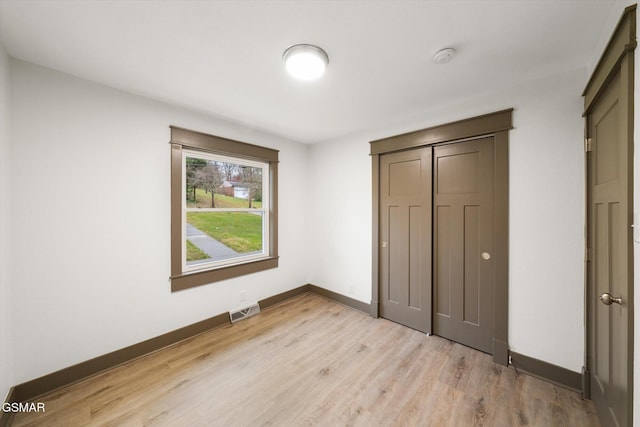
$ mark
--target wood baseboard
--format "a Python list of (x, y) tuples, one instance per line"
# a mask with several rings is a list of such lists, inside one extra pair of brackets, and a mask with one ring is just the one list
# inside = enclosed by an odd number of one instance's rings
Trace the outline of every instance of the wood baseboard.
[(306, 284), (301, 286), (267, 298), (257, 301), (261, 309), (265, 309), (269, 307), (284, 301), (295, 297), (300, 295), (311, 291), (311, 284)]
[[(106, 354), (15, 386), (11, 390), (6, 399), (6, 403), (27, 401), (60, 388), (83, 380), (118, 366), (175, 344), (181, 341), (222, 326), (230, 324), (228, 313), (223, 313), (204, 320), (124, 348)], [(259, 305), (263, 309), (299, 295), (309, 292), (313, 292), (324, 297), (368, 314), (370, 305), (311, 284), (304, 285), (259, 301)], [(13, 414), (0, 412), (0, 427), (9, 426)]]
[(354, 309), (359, 311), (365, 314), (370, 315), (371, 309), (371, 304), (363, 302), (329, 290), (310, 284), (308, 284), (310, 291), (329, 299)]
[[(228, 313), (223, 313), (204, 320), (144, 341), (89, 360), (12, 387), (5, 402), (23, 402), (60, 388), (83, 380), (100, 373), (167, 347), (189, 338), (219, 327), (230, 324)], [(509, 352), (512, 364), (519, 370), (578, 392), (582, 392), (582, 375), (572, 371), (514, 352)], [(260, 307), (264, 309), (286, 300), (308, 292), (314, 293), (369, 315), (371, 311), (371, 305), (309, 283), (299, 287), (267, 298), (259, 301)], [(0, 427), (9, 426), (14, 414), (0, 412)]]
[(141, 342), (97, 357), (15, 386), (13, 399), (17, 402), (22, 402), (71, 384), (78, 382), (95, 375), (177, 343), (181, 341), (213, 329), (230, 323), (228, 314), (224, 313)]
[(312, 284), (307, 284), (297, 288), (259, 301), (260, 308), (265, 308), (283, 301), (297, 296), (307, 292), (312, 292), (338, 303), (342, 304), (351, 308), (369, 315), (371, 310), (371, 304), (363, 302)]
[(544, 380), (580, 393), (582, 393), (583, 384), (583, 379), (581, 374), (531, 357), (520, 354), (516, 352), (510, 351), (511, 363), (518, 371), (522, 371), (528, 374)]

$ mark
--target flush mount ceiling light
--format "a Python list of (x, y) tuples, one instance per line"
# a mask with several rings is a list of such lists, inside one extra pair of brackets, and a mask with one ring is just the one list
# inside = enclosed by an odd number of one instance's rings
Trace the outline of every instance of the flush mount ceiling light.
[(324, 73), (329, 61), (328, 56), (324, 50), (314, 45), (306, 44), (298, 44), (290, 47), (283, 52), (283, 59), (287, 72), (295, 78), (302, 80), (313, 80), (321, 77)]
[(450, 48), (446, 48), (440, 50), (435, 53), (433, 57), (433, 61), (438, 64), (444, 64), (450, 61), (456, 53), (454, 49)]

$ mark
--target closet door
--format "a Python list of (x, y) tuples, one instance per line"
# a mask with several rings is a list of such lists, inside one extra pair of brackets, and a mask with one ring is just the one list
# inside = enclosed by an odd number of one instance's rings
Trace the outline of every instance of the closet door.
[(423, 332), (431, 332), (431, 253), (432, 235), (431, 231), (432, 219), (432, 148), (428, 147), (383, 155), (380, 160), (380, 246), (379, 250), (380, 262), (380, 316)]
[(434, 197), (433, 216), (433, 281), (433, 332), (438, 335), (491, 354), (493, 353), (494, 305), (494, 203), (494, 137), (488, 137), (434, 148), (433, 178)]

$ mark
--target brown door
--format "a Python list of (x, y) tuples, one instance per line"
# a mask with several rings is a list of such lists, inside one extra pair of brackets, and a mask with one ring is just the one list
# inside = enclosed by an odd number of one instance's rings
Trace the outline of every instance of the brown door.
[(621, 73), (617, 72), (593, 106), (587, 117), (588, 135), (591, 139), (591, 151), (587, 156), (588, 226), (588, 246), (592, 254), (588, 269), (587, 294), (589, 344), (588, 365), (591, 372), (590, 393), (603, 425), (620, 426), (631, 425), (631, 392), (632, 388), (630, 350), (632, 327), (630, 323), (632, 318), (631, 265), (632, 248), (631, 169), (632, 152), (630, 148), (627, 121), (629, 112), (626, 107), (629, 94), (621, 87)]
[(471, 141), (436, 147), (434, 153), (434, 281), (433, 288), (434, 314), (433, 325), (435, 334), (491, 354), (493, 353), (494, 305), (494, 200), (494, 137), (489, 137)]
[(382, 155), (380, 162), (380, 316), (423, 332), (430, 332), (431, 322), (431, 240), (432, 149), (429, 147)]

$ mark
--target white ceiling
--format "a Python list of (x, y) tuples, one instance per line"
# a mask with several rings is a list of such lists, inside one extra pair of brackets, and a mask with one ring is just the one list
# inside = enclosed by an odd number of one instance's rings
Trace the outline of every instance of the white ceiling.
[[(583, 66), (591, 60), (600, 34), (613, 8), (613, 0), (392, 1), (279, 1), (43, 0), (0, 0), (0, 42), (11, 56), (145, 96), (211, 114), (305, 143), (326, 141), (398, 121), (473, 94), (488, 93), (532, 79)], [(314, 43), (325, 49), (331, 59), (326, 76), (313, 83), (291, 80), (285, 73), (280, 59), (285, 48), (297, 43)], [(435, 65), (430, 57), (443, 47), (454, 47), (459, 54), (447, 65)]]

